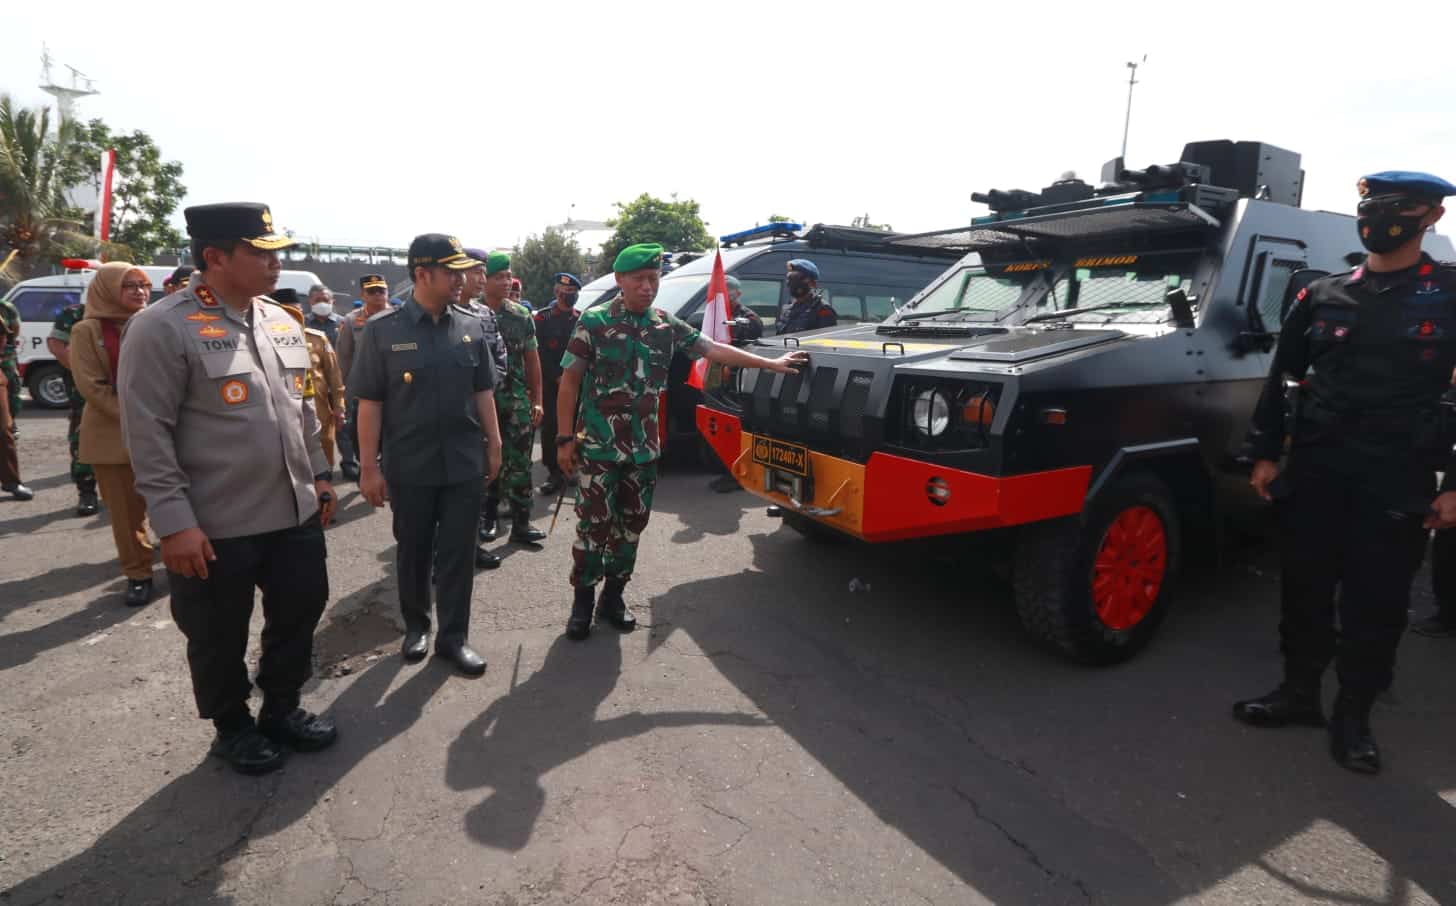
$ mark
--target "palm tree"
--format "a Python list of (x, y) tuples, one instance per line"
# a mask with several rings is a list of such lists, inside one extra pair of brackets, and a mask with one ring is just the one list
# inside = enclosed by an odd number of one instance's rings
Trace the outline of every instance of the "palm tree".
[(0, 266), (0, 275), (18, 259), (32, 258), (40, 254), (44, 245), (65, 231), (61, 227), (75, 225), (73, 221), (64, 219), (66, 204), (56, 172), (70, 131), (64, 123), (55, 139), (50, 138), (50, 113), (48, 107), (39, 110), (17, 109), (9, 94), (0, 94), (0, 237), (9, 253)]

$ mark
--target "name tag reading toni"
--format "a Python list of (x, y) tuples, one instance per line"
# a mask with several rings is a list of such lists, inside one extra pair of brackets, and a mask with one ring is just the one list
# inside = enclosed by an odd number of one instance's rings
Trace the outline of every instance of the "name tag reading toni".
[(415, 342), (408, 343), (394, 344), (389, 348), (393, 352), (418, 350), (418, 344)]

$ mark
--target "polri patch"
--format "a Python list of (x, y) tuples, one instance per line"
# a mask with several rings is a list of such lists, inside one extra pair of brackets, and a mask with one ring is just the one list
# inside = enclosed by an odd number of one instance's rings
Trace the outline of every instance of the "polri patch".
[(240, 380), (228, 380), (221, 386), (221, 394), (225, 403), (229, 405), (238, 405), (246, 402), (249, 396), (249, 390), (247, 384)]

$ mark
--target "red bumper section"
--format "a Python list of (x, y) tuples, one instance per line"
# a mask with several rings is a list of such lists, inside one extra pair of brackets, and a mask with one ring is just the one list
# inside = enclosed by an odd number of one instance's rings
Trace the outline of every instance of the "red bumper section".
[[(876, 451), (864, 465), (809, 450), (808, 457), (814, 474), (813, 501), (798, 501), (809, 508), (804, 515), (872, 543), (995, 529), (1076, 514), (1083, 508), (1091, 476), (1090, 465), (1003, 477), (988, 476)], [(765, 499), (796, 510), (795, 503), (782, 494), (765, 490), (765, 467), (753, 458), (754, 435), (744, 431), (738, 417), (699, 405), (696, 420), (699, 431), (745, 489)]]

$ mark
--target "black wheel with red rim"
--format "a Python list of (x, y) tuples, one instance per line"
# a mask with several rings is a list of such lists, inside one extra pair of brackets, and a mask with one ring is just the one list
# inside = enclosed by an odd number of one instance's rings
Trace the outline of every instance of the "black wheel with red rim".
[(1117, 480), (1080, 516), (1027, 526), (1018, 539), (1013, 580), (1018, 612), (1028, 632), (1073, 657), (1093, 664), (1110, 664), (1128, 659), (1149, 643), (1167, 612), (1180, 559), (1180, 532), (1176, 509), (1166, 486), (1153, 475), (1135, 474)]

